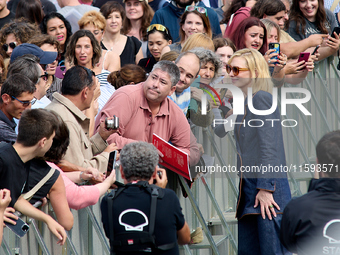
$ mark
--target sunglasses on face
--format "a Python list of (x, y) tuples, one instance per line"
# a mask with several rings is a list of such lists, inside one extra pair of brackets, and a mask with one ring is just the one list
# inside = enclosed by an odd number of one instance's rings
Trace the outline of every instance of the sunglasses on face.
[(164, 26), (160, 24), (152, 24), (154, 25), (150, 25), (147, 29), (147, 33), (148, 33), (153, 30), (156, 29), (157, 31), (166, 32), (168, 34), (169, 34), (167, 28)]
[(39, 77), (45, 81), (49, 80), (48, 79), (48, 73), (45, 71), (43, 75), (42, 75)]
[(226, 64), (226, 71), (229, 75), (231, 72), (231, 70), (236, 77), (238, 75), (240, 71), (249, 71), (249, 68), (240, 68), (236, 66), (232, 66), (228, 64)]
[(205, 14), (207, 17), (207, 12), (206, 8), (197, 6), (187, 6), (185, 10), (185, 11), (192, 12), (196, 10), (200, 13)]
[(27, 107), (31, 104), (32, 106), (37, 100), (38, 99), (34, 98), (30, 101), (22, 101), (13, 96), (11, 96), (13, 100), (14, 99), (17, 100), (19, 102), (24, 106), (22, 107)]
[(2, 47), (4, 50), (5, 51), (7, 51), (9, 46), (10, 48), (14, 49), (17, 45), (17, 43), (16, 42), (12, 42), (8, 44), (3, 44)]

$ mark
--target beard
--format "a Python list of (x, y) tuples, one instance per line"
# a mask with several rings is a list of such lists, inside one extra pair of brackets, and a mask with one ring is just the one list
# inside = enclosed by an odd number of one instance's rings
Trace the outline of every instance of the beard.
[(194, 1), (195, 0), (175, 0), (176, 3), (179, 7), (184, 8), (187, 6), (191, 5)]

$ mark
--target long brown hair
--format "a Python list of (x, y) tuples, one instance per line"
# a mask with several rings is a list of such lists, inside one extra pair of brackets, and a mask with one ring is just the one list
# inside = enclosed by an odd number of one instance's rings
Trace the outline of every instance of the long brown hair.
[(123, 86), (133, 83), (133, 84), (137, 84), (146, 80), (146, 73), (143, 68), (137, 65), (133, 64), (128, 64), (124, 66), (123, 66), (120, 71), (115, 71), (111, 73), (110, 74), (106, 80), (110, 83), (117, 89)]
[[(151, 22), (154, 15), (154, 11), (153, 10), (145, 0), (144, 1), (140, 1), (141, 4), (143, 9), (142, 23), (139, 32), (140, 36), (142, 41), (147, 41), (147, 31), (146, 31)], [(124, 20), (123, 19), (122, 33), (125, 35), (129, 33), (131, 29), (131, 21), (126, 16)], [(125, 0), (125, 4), (126, 6), (126, 2)]]
[(196, 10), (192, 11), (185, 11), (181, 17), (180, 24), (179, 34), (181, 39), (179, 43), (183, 43), (185, 39), (185, 33), (182, 28), (188, 15), (188, 14), (193, 13), (197, 15), (202, 19), (204, 27), (206, 31), (205, 34), (210, 38), (212, 38), (212, 32), (210, 22), (206, 14), (198, 12), (199, 11)]
[[(299, 4), (300, 0), (293, 0), (291, 11), (289, 16), (289, 20), (285, 25), (285, 29), (289, 28), (290, 21), (295, 21), (296, 25), (296, 33), (305, 35), (306, 22), (306, 18), (303, 15), (300, 9)], [(328, 22), (325, 9), (324, 6), (324, 1), (322, 0), (318, 0), (318, 9), (315, 17), (315, 21), (316, 27), (320, 30), (322, 34), (326, 34), (332, 31), (328, 31), (325, 24)]]

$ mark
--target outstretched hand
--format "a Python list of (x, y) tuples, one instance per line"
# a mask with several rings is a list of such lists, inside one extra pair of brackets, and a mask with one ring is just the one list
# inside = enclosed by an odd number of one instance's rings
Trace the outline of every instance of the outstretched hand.
[(271, 219), (272, 221), (272, 214), (275, 218), (277, 216), (275, 211), (274, 207), (278, 210), (280, 210), (280, 208), (276, 202), (274, 200), (273, 195), (271, 192), (264, 190), (259, 190), (258, 194), (256, 195), (254, 207), (255, 209), (260, 203), (261, 209), (261, 214), (263, 219), (265, 219), (266, 215), (265, 217), (266, 213), (270, 221)]

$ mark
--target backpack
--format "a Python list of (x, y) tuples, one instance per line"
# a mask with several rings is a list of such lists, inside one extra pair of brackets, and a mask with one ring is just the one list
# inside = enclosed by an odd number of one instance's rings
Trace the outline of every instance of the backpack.
[[(155, 240), (154, 232), (156, 213), (157, 199), (161, 199), (163, 196), (163, 191), (159, 187), (155, 185), (151, 185), (145, 181), (140, 181), (136, 184), (128, 184), (111, 191), (110, 193), (103, 198), (107, 200), (108, 209), (109, 231), (109, 237), (111, 249), (111, 255), (120, 254), (152, 253), (156, 251), (164, 251), (169, 250), (175, 247), (176, 243), (172, 243), (159, 246), (156, 245)], [(113, 205), (113, 200), (118, 196), (126, 189), (132, 186), (132, 185), (136, 185), (144, 188), (151, 196), (151, 201), (149, 223), (146, 215), (140, 211), (143, 215), (149, 225), (149, 231), (140, 231), (143, 229), (143, 225), (138, 226), (134, 227), (130, 226), (125, 226), (126, 230), (125, 232), (117, 233), (113, 233), (113, 221), (112, 217)], [(123, 211), (125, 212), (129, 212), (138, 211), (132, 208), (128, 210)], [(122, 212), (119, 217), (120, 224), (123, 213)], [(140, 230), (135, 230), (138, 228)]]

